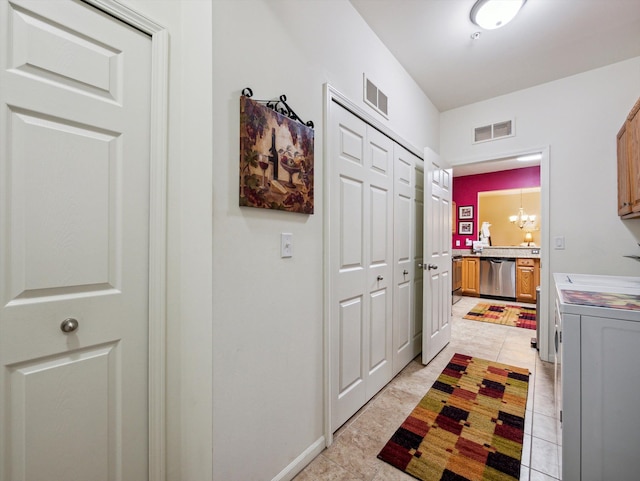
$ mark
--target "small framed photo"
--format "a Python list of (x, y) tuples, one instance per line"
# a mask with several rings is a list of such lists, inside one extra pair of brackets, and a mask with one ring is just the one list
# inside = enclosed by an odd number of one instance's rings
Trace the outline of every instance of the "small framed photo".
[(473, 235), (473, 222), (466, 221), (464, 222), (459, 222), (458, 225), (458, 234), (461, 235)]
[(458, 217), (460, 220), (469, 219), (473, 219), (473, 211), (474, 207), (471, 205), (467, 206), (462, 206), (458, 207)]

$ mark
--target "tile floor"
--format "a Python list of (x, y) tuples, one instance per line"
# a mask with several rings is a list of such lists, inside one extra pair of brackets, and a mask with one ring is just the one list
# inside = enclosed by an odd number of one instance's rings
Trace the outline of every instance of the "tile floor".
[(553, 364), (541, 361), (529, 342), (536, 333), (531, 330), (466, 320), (461, 318), (478, 302), (477, 298), (462, 297), (453, 307), (452, 338), (450, 343), (429, 365), (423, 366), (417, 358), (405, 368), (378, 394), (335, 433), (333, 444), (319, 455), (300, 473), (295, 477), (293, 481), (410, 481), (414, 478), (377, 459), (377, 454), (431, 386), (448, 362), (453, 354), (457, 352), (527, 368), (531, 371), (529, 395), (525, 420), (525, 433), (520, 481), (551, 481), (559, 479), (559, 449), (555, 415), (553, 382)]

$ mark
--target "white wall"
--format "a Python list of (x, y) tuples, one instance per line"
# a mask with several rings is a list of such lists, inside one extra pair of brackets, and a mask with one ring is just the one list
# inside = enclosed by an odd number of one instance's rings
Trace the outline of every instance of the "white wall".
[[(323, 140), (323, 84), (327, 82), (366, 109), (362, 100), (362, 76), (365, 71), (390, 98), (390, 120), (386, 124), (419, 149), (427, 145), (439, 149), (438, 112), (361, 19), (347, 0), (218, 0), (213, 2), (214, 116), (213, 149), (213, 479), (223, 481), (270, 480), (282, 473), (302, 452), (323, 439)], [(239, 97), (244, 87), (252, 87), (255, 99), (273, 99), (284, 93), (298, 116), (315, 122), (315, 215), (310, 216), (260, 209), (238, 207), (239, 117)], [(280, 232), (293, 232), (294, 258), (281, 260), (279, 253)]]
[[(640, 94), (640, 57), (493, 99), (441, 113), (441, 155), (454, 165), (502, 157), (506, 154), (549, 146), (549, 202), (550, 208), (549, 237), (564, 236), (566, 249), (562, 250), (551, 249), (546, 256), (550, 273), (566, 272), (640, 276), (640, 264), (622, 255), (639, 253), (640, 219), (622, 221), (617, 214), (616, 134)], [(516, 137), (475, 145), (471, 144), (472, 127), (515, 117)]]
[[(637, 242), (640, 238), (640, 220), (621, 221), (617, 215), (616, 135), (628, 113), (640, 94), (640, 57), (634, 59), (446, 112), (441, 114), (441, 155), (455, 165), (474, 160), (496, 158), (505, 152), (520, 151), (548, 145), (550, 149), (550, 236), (566, 236), (566, 250), (551, 250), (550, 259), (551, 271), (605, 274), (634, 275), (640, 274), (640, 266), (637, 262), (621, 257), (625, 254), (638, 254)], [(496, 120), (516, 118), (516, 137), (474, 145), (470, 142), (472, 127)]]

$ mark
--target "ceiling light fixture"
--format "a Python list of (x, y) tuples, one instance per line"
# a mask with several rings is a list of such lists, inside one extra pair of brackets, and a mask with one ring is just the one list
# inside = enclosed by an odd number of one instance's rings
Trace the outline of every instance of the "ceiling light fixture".
[(527, 0), (478, 0), (471, 9), (470, 16), (472, 22), (484, 29), (490, 30), (499, 28), (507, 24), (515, 17), (526, 1)]
[(508, 221), (514, 224), (521, 229), (525, 227), (532, 227), (535, 223), (536, 219), (536, 215), (527, 215), (524, 211), (522, 204), (522, 190), (520, 190), (520, 207), (517, 215), (511, 215)]

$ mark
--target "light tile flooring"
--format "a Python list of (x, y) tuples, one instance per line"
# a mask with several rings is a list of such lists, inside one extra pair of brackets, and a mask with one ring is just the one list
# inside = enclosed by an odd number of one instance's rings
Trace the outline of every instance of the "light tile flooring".
[(536, 332), (530, 330), (461, 319), (480, 299), (465, 297), (453, 306), (452, 337), (450, 344), (427, 366), (423, 366), (417, 358), (399, 373), (388, 385), (336, 432), (333, 444), (319, 455), (300, 473), (295, 477), (293, 481), (410, 481), (414, 478), (377, 459), (377, 455), (387, 441), (424, 395), (456, 352), (527, 368), (531, 371), (529, 395), (525, 420), (525, 435), (523, 447), (521, 481), (552, 481), (559, 478), (559, 451), (555, 415), (553, 381), (553, 364), (541, 361), (530, 343)]

